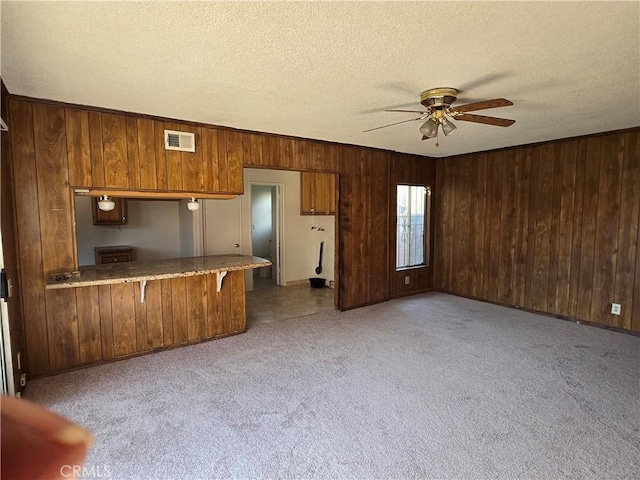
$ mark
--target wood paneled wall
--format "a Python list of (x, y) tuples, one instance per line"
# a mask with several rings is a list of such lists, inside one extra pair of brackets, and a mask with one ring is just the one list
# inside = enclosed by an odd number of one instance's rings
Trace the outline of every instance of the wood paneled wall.
[[(13, 286), (10, 297), (6, 299), (8, 315), (8, 324), (11, 341), (10, 349), (13, 366), (13, 383), (15, 392), (19, 392), (23, 389), (20, 385), (20, 376), (26, 369), (25, 362), (19, 361), (25, 358), (26, 350), (25, 346), (22, 309), (21, 292), (19, 286), (17, 227), (15, 214), (13, 190), (14, 190), (13, 173), (11, 167), (12, 154), (10, 136), (8, 132), (2, 130), (1, 134), (0, 175), (0, 202), (2, 209), (0, 216), (0, 227), (2, 234), (2, 252), (7, 280)], [(4, 84), (0, 80), (0, 116), (5, 120), (9, 119), (8, 102), (8, 93)], [(6, 347), (3, 353), (7, 354)]]
[[(23, 108), (32, 108), (37, 132), (42, 122), (56, 122), (51, 126), (59, 133), (61, 145), (66, 143), (69, 181), (70, 185), (76, 187), (100, 187), (129, 190), (152, 190), (198, 192), (233, 193), (239, 194), (243, 192), (242, 170), (243, 150), (243, 138), (241, 133), (230, 131), (124, 115), (34, 103), (14, 102), (24, 104)], [(193, 133), (196, 141), (195, 153), (164, 150), (164, 129)]]
[[(435, 226), (434, 201), (435, 197), (436, 167), (435, 162), (416, 156), (409, 162), (407, 156), (392, 154), (390, 190), (389, 194), (390, 202), (389, 248), (390, 296), (395, 297), (413, 294), (433, 289), (434, 234)], [(422, 185), (431, 187), (431, 208), (429, 222), (429, 238), (430, 252), (428, 266), (396, 271), (396, 238), (397, 234), (396, 223), (397, 204), (396, 206), (397, 188), (398, 184)], [(409, 276), (409, 284), (405, 283), (405, 276)]]
[(242, 332), (245, 328), (245, 307), (244, 274), (241, 270), (228, 273), (224, 280), (221, 292), (216, 292), (216, 275), (207, 275), (148, 281), (145, 292), (145, 303), (140, 302), (140, 282), (75, 288), (46, 290), (45, 295), (47, 314), (48, 358), (32, 359), (31, 374), (55, 372), (74, 367), (147, 352), (168, 347), (183, 345)]
[[(29, 373), (36, 375), (93, 362), (98, 358), (98, 344), (103, 359), (109, 358), (109, 335), (121, 335), (113, 338), (118, 351), (113, 356), (144, 352), (143, 332), (137, 319), (138, 311), (128, 306), (113, 317), (114, 295), (135, 296), (135, 290), (120, 292), (117, 287), (101, 287), (84, 292), (44, 290), (48, 274), (77, 269), (72, 187), (171, 192), (242, 193), (242, 166), (338, 173), (340, 178), (338, 212), (339, 270), (337, 280), (339, 291), (339, 308), (343, 310), (387, 300), (390, 294), (389, 247), (389, 204), (391, 152), (274, 135), (248, 132), (69, 105), (11, 96), (9, 118), (13, 162), (15, 210), (18, 221), (18, 248)], [(196, 154), (165, 151), (162, 133), (164, 128), (196, 133)], [(394, 153), (394, 164), (408, 171), (435, 160)], [(183, 321), (179, 319), (178, 340), (162, 346), (180, 343), (185, 336), (192, 341)], [(121, 318), (122, 324), (109, 323), (109, 318)], [(136, 333), (136, 345), (133, 349), (132, 331)], [(154, 303), (153, 294), (146, 302)], [(148, 348), (156, 348), (153, 340)]]
[[(625, 131), (437, 160), (436, 244), (435, 287), (440, 290), (498, 303), (640, 332), (640, 129)], [(611, 302), (622, 304), (621, 316), (610, 314)]]

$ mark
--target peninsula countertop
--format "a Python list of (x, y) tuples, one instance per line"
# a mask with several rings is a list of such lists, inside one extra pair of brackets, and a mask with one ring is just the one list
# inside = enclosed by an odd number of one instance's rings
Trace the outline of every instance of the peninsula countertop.
[(206, 256), (177, 258), (149, 261), (142, 261), (79, 267), (79, 273), (72, 275), (52, 275), (46, 284), (47, 289), (71, 288), (98, 285), (114, 284), (203, 275), (214, 273), (225, 273), (229, 271), (243, 270), (270, 266), (272, 262), (263, 258), (247, 255), (231, 254)]

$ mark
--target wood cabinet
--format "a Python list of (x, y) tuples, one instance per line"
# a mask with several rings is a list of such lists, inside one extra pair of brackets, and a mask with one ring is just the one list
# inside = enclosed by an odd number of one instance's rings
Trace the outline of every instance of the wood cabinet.
[(129, 246), (103, 246), (103, 247), (94, 247), (95, 259), (96, 265), (129, 262), (133, 261), (133, 248)]
[(110, 211), (101, 210), (98, 206), (99, 199), (96, 197), (92, 197), (92, 205), (93, 225), (115, 225), (126, 224), (128, 221), (126, 205), (126, 199), (109, 197), (113, 202), (114, 200), (115, 205), (114, 209)]
[(336, 202), (336, 185), (335, 174), (306, 172), (301, 172), (301, 215), (334, 215)]

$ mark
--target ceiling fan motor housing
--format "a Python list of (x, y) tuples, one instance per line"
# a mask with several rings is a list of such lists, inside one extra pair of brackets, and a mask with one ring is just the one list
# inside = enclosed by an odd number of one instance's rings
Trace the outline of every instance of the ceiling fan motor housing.
[(452, 103), (456, 101), (458, 92), (456, 89), (448, 87), (441, 87), (439, 88), (430, 89), (421, 93), (420, 97), (422, 105), (429, 109), (436, 107), (448, 108)]

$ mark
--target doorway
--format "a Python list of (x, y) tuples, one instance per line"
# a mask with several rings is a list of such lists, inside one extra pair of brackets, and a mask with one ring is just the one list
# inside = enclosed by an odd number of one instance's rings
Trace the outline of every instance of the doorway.
[(254, 270), (254, 276), (264, 279), (271, 279), (274, 284), (280, 286), (284, 284), (282, 276), (284, 259), (282, 245), (284, 237), (282, 223), (283, 223), (282, 200), (284, 186), (279, 184), (251, 182), (251, 250), (253, 255), (268, 259), (272, 262), (272, 266)]

